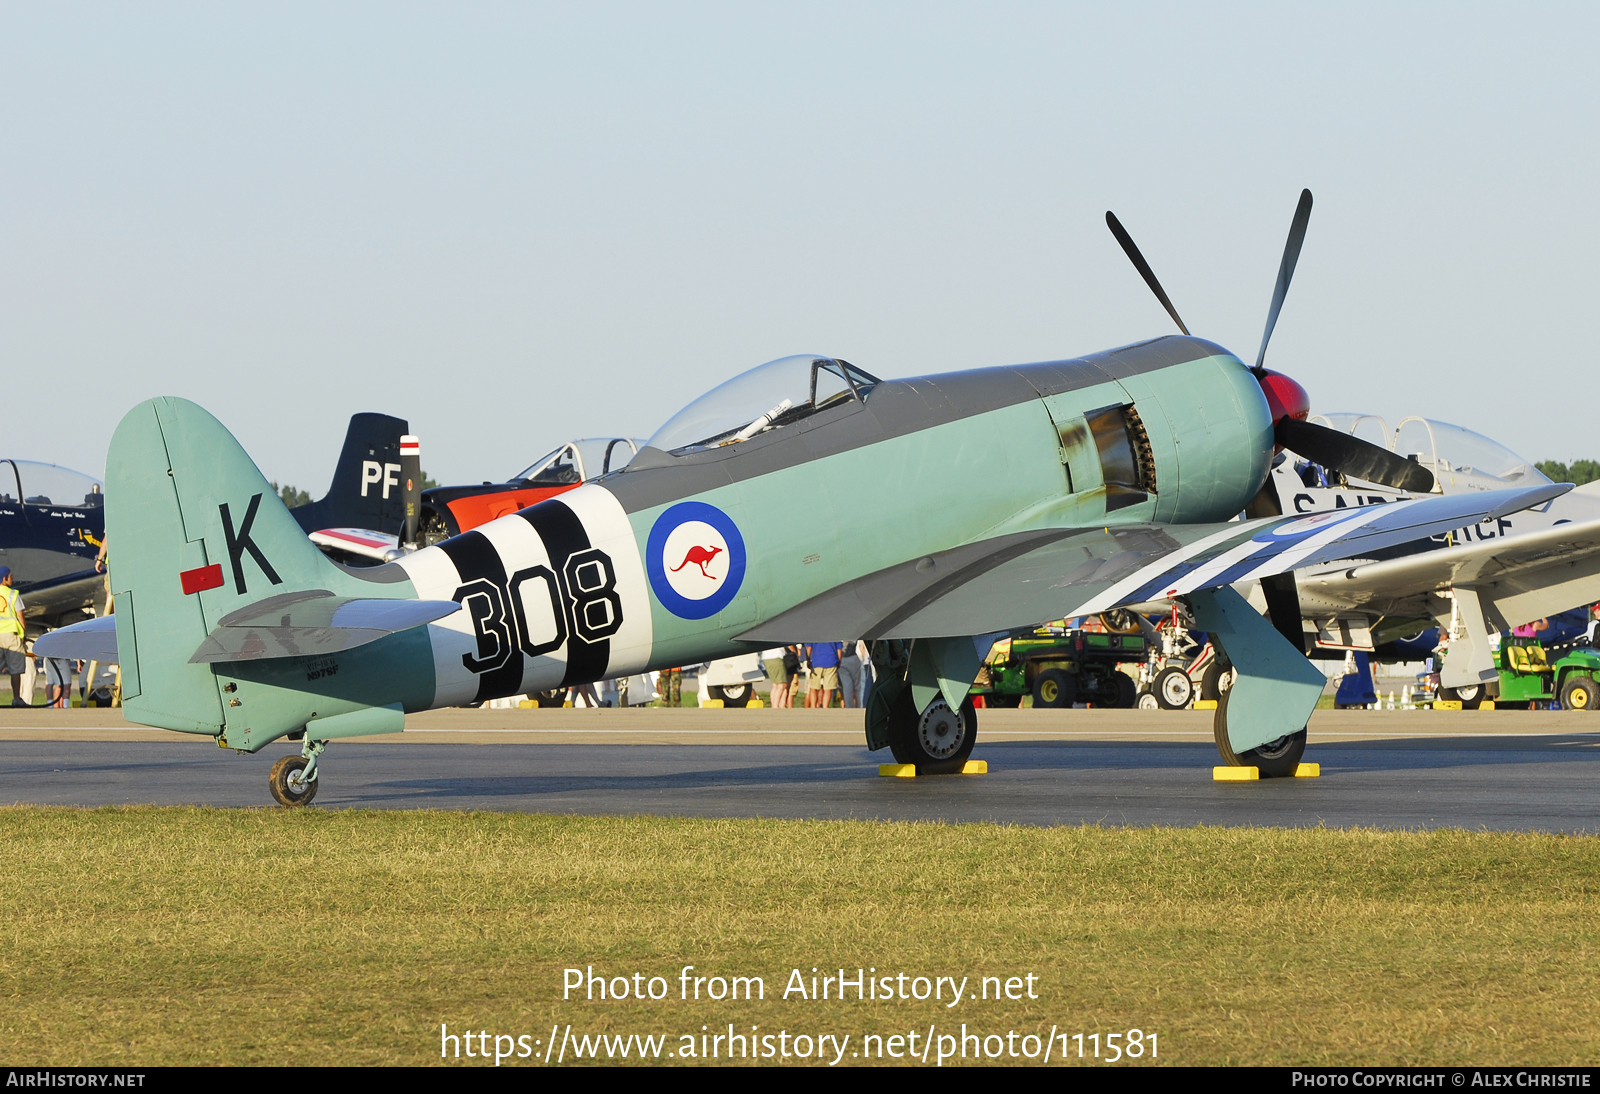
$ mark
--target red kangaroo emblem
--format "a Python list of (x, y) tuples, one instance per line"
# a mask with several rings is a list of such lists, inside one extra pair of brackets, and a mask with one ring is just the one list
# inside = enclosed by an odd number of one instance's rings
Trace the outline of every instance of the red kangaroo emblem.
[(704, 548), (697, 545), (690, 548), (685, 557), (684, 561), (677, 567), (673, 568), (672, 572), (678, 572), (691, 563), (696, 564), (700, 569), (703, 575), (709, 579), (714, 579), (705, 569), (706, 564), (711, 562), (723, 549), (719, 547)]

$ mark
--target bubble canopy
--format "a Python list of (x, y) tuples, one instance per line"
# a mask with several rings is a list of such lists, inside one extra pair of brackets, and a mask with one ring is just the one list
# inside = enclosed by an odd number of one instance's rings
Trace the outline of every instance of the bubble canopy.
[(823, 409), (852, 401), (864, 401), (878, 379), (842, 360), (804, 353), (767, 362), (730, 379), (691, 402), (660, 427), (645, 444), (649, 447), (676, 455), (734, 444), (802, 419)]
[(1437, 473), (1457, 472), (1518, 485), (1535, 485), (1549, 481), (1534, 465), (1499, 442), (1464, 427), (1418, 416), (1404, 418), (1391, 432), (1382, 418), (1374, 415), (1338, 412), (1311, 416), (1311, 420), (1380, 444), (1398, 454), (1415, 460)]
[(89, 476), (57, 465), (25, 460), (0, 459), (0, 503), (14, 503), (20, 499), (27, 504), (79, 508), (101, 506), (104, 501), (103, 483)]

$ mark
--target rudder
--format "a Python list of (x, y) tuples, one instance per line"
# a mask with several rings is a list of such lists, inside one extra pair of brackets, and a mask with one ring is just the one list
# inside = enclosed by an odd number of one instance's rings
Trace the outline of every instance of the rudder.
[(352, 583), (306, 539), (305, 534), (234, 437), (209, 412), (186, 400), (165, 396), (142, 403), (127, 414), (114, 433), (108, 453), (106, 501), (111, 579), (116, 602), (119, 653), (124, 665), (124, 710), (131, 721), (181, 731), (221, 734), (225, 721), (224, 702), (211, 666), (188, 661), (223, 615), (273, 595), (312, 588), (340, 590)]

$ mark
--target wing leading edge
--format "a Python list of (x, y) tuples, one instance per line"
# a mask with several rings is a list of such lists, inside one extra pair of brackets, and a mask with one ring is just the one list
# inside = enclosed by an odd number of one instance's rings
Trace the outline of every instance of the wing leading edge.
[(1408, 606), (1428, 615), (1440, 615), (1436, 593), (1459, 587), (1476, 589), (1482, 598), (1492, 603), (1506, 625), (1515, 625), (1600, 598), (1600, 523), (1600, 519), (1563, 524), (1543, 530), (1430, 551), (1380, 562), (1358, 563), (1334, 571), (1300, 576), (1301, 589), (1334, 603), (1392, 612)]
[(1137, 525), (1020, 533), (967, 545), (893, 566), (834, 588), (739, 635), (741, 641), (764, 644), (831, 640), (843, 635), (904, 638), (948, 637), (1014, 630), (1051, 619), (1088, 614), (1278, 574), (1395, 545), (1542, 504), (1571, 487), (1551, 486), (1429, 498), (1308, 516), (1200, 525)]

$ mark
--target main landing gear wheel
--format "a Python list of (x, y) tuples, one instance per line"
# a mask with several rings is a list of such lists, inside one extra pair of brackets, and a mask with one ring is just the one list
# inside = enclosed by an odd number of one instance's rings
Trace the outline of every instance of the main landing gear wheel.
[(1573, 675), (1568, 678), (1561, 691), (1560, 699), (1563, 709), (1577, 711), (1593, 711), (1600, 707), (1600, 694), (1597, 690), (1597, 683), (1592, 677), (1581, 675)]
[(1226, 765), (1233, 766), (1256, 766), (1262, 778), (1291, 777), (1295, 774), (1306, 746), (1307, 732), (1305, 728), (1236, 755), (1232, 750), (1227, 731), (1227, 715), (1228, 701), (1231, 691), (1225, 691), (1219, 700), (1214, 721), (1214, 735), (1216, 746)]
[(1048, 708), (1071, 707), (1076, 700), (1076, 681), (1070, 673), (1057, 669), (1050, 669), (1042, 672), (1035, 678), (1032, 691), (1033, 703), (1034, 708)]
[(305, 775), (309, 760), (304, 756), (293, 755), (280, 758), (274, 765), (269, 775), (269, 786), (273, 797), (280, 804), (287, 807), (302, 806), (310, 803), (316, 794), (317, 784), (315, 778), (307, 779)]
[(1162, 709), (1175, 710), (1186, 708), (1194, 697), (1193, 683), (1185, 670), (1178, 667), (1168, 667), (1158, 674), (1152, 685), (1152, 691)]
[(889, 745), (897, 763), (915, 765), (919, 774), (941, 774), (958, 773), (971, 753), (976, 740), (977, 720), (971, 695), (966, 698), (958, 711), (953, 711), (942, 697), (935, 699), (921, 715), (916, 709), (911, 686), (901, 689), (890, 708)]

